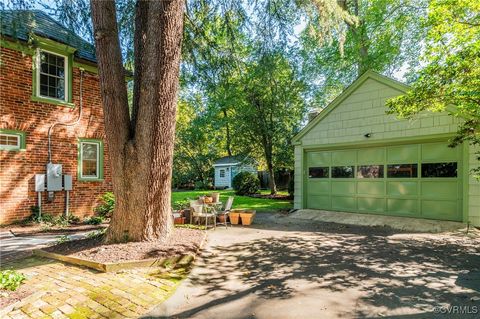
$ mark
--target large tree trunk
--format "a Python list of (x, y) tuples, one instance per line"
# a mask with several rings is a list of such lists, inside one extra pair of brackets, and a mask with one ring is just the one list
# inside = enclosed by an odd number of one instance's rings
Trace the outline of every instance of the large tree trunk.
[(136, 6), (135, 37), (135, 77), (132, 120), (129, 115), (125, 78), (118, 36), (114, 0), (92, 0), (92, 16), (105, 121), (106, 140), (108, 145), (114, 191), (116, 198), (116, 207), (106, 237), (107, 242), (136, 241), (152, 241), (168, 236), (173, 228), (171, 213), (171, 184), (175, 123), (181, 43), (183, 28), (183, 18), (184, 2), (180, 0), (164, 1), (138, 1)]
[(272, 151), (272, 147), (269, 143), (265, 144), (264, 145), (265, 158), (269, 175), (269, 187), (272, 195), (275, 195), (277, 192), (275, 177), (274, 173), (273, 156)]

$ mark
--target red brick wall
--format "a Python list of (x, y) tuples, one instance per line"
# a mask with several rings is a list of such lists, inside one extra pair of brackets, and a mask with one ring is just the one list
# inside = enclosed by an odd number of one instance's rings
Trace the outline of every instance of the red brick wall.
[[(73, 68), (73, 101), (76, 107), (74, 109), (58, 105), (31, 101), (32, 89), (32, 56), (16, 51), (0, 47), (0, 128), (20, 130), (26, 132), (26, 151), (10, 151), (0, 150), (0, 224), (6, 224), (28, 217), (31, 213), (30, 207), (37, 204), (37, 195), (34, 189), (34, 174), (43, 174), (48, 160), (47, 137), (48, 128), (56, 121), (73, 122), (78, 116), (80, 77), (79, 68)], [(112, 189), (107, 147), (105, 143), (104, 160), (104, 181), (96, 181), (86, 182), (77, 180), (78, 151), (78, 138), (96, 138), (104, 141), (104, 127), (98, 76), (94, 73), (84, 72), (83, 91), (83, 115), (79, 124), (72, 127), (56, 126), (52, 135), (52, 162), (63, 164), (63, 174), (70, 174), (73, 178), (73, 189), (70, 193), (70, 213), (81, 218), (92, 214), (100, 195)], [(46, 200), (46, 192), (42, 192), (42, 212), (60, 216), (65, 211), (65, 192), (55, 192), (55, 200), (49, 204)]]

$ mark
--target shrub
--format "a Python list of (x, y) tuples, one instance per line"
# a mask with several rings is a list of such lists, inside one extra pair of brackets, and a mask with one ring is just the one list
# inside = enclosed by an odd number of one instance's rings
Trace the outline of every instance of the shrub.
[(93, 225), (98, 225), (102, 223), (103, 223), (104, 219), (102, 216), (92, 216), (92, 217), (85, 219), (84, 223), (86, 224)]
[(2, 270), (4, 271), (0, 271), (0, 289), (4, 289), (14, 291), (17, 289), (26, 278), (24, 275), (13, 270)]
[(260, 186), (260, 182), (258, 178), (255, 174), (248, 172), (241, 172), (233, 178), (233, 187), (237, 195), (249, 195), (254, 194), (258, 192)]
[(115, 206), (115, 197), (113, 193), (111, 192), (107, 192), (100, 197), (102, 202), (100, 205), (95, 208), (95, 212), (100, 216), (104, 218), (110, 218), (114, 210)]

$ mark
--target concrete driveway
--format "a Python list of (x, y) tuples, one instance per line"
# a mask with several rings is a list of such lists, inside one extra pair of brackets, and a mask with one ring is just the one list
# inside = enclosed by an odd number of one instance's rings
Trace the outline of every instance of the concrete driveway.
[(358, 318), (478, 318), (480, 311), (480, 242), (477, 235), (451, 234), (417, 234), (401, 233), (380, 227), (350, 226), (293, 219), (284, 215), (258, 214), (256, 224), (250, 228), (236, 227), (227, 229), (221, 228), (209, 232), (209, 243), (189, 276), (169, 300), (153, 309), (146, 317), (151, 318)]

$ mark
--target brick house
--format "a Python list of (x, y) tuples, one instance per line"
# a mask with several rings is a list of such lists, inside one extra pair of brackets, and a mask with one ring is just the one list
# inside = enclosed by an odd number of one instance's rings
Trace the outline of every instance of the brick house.
[[(68, 204), (69, 213), (81, 218), (92, 214), (100, 195), (112, 189), (107, 152), (107, 147), (104, 143), (104, 124), (94, 46), (86, 42), (41, 11), (1, 11), (0, 66), (0, 225), (24, 219), (31, 215), (31, 206), (38, 206), (39, 200), (36, 190), (36, 174), (46, 174), (47, 163), (61, 164), (62, 171), (54, 171), (60, 178), (60, 190), (51, 192), (45, 191), (40, 192), (41, 212), (58, 216), (65, 212)], [(71, 176), (72, 188), (66, 201), (67, 194), (62, 185), (62, 174)], [(49, 129), (51, 145), (51, 155), (49, 160)], [(59, 166), (49, 166), (55, 169)]]

